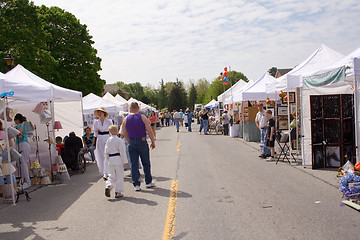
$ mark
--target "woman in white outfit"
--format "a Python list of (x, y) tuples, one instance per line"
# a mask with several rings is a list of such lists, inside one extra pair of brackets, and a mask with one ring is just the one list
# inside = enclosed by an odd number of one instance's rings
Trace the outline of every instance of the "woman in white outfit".
[(96, 142), (96, 158), (98, 169), (104, 180), (107, 180), (108, 176), (108, 164), (105, 160), (104, 162), (105, 156), (105, 146), (107, 139), (110, 137), (108, 128), (113, 124), (112, 120), (108, 119), (108, 114), (104, 108), (100, 107), (94, 111), (94, 113), (97, 118), (98, 119), (94, 121), (94, 134), (97, 139)]

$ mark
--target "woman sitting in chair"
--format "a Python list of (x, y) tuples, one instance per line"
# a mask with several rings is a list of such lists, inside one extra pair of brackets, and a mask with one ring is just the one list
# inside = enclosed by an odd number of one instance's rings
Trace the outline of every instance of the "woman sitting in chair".
[(93, 134), (91, 133), (91, 129), (90, 127), (86, 127), (85, 129), (85, 133), (82, 137), (83, 142), (84, 146), (83, 150), (81, 150), (85, 153), (90, 153), (92, 162), (94, 163), (95, 161), (95, 152), (94, 154), (95, 148), (95, 138)]

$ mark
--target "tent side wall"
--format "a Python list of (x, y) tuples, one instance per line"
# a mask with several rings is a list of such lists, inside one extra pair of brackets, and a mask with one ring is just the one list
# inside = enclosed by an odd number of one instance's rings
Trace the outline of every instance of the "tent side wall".
[(55, 101), (54, 106), (55, 117), (55, 121), (60, 121), (61, 125), (62, 125), (63, 129), (59, 130), (55, 130), (55, 137), (57, 136), (61, 136), (62, 138), (67, 135), (71, 132), (73, 131), (78, 136), (82, 136), (83, 134), (83, 119), (82, 106), (81, 101), (79, 101), (59, 102)]
[(312, 165), (312, 152), (311, 143), (312, 145), (311, 138), (311, 116), (310, 109), (311, 111), (310, 98), (311, 95), (320, 95), (343, 94), (353, 94), (353, 90), (352, 90), (351, 86), (342, 84), (341, 86), (337, 85), (338, 86), (321, 87), (309, 89), (303, 89), (302, 94), (302, 105), (303, 131), (304, 136), (303, 143), (304, 165)]

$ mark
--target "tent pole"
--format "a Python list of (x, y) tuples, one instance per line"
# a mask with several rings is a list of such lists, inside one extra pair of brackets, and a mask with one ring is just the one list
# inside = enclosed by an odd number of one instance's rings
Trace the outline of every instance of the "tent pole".
[(288, 107), (287, 105), (288, 109), (288, 131), (289, 137), (290, 149), (288, 150), (290, 155), (290, 158), (291, 156), (292, 140), (290, 132), (290, 114), (291, 116), (290, 112), (291, 108), (290, 110), (289, 92), (289, 88), (287, 86), (287, 103)]
[[(7, 102), (7, 97), (4, 97), (3, 100), (3, 105), (4, 119), (5, 131), (6, 135), (5, 139), (7, 150), (8, 163), (11, 164), (10, 148), (9, 141), (7, 116), (6, 108)], [(14, 184), (12, 175), (15, 173), (10, 173), (10, 182), (11, 190), (13, 205), (16, 205), (15, 200)]]
[(358, 84), (356, 76), (356, 73), (355, 68), (356, 70), (355, 61), (355, 57), (353, 60), (354, 74), (353, 73), (354, 86), (354, 105), (355, 113), (354, 111), (355, 123), (355, 139), (356, 157), (356, 162), (359, 162), (360, 160), (359, 141), (359, 135), (358, 137), (359, 131), (359, 114), (358, 110), (360, 106), (359, 105), (359, 91)]
[(303, 102), (303, 89), (301, 86), (300, 91), (300, 108), (299, 108), (301, 112), (300, 113), (300, 117), (301, 117), (300, 121), (301, 139), (301, 152), (302, 164), (305, 168), (304, 150), (304, 126), (303, 119), (304, 115), (302, 106)]

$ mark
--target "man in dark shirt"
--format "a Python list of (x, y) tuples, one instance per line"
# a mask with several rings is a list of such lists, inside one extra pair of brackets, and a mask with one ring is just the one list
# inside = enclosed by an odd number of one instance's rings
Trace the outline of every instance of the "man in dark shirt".
[(62, 157), (64, 162), (68, 168), (74, 169), (78, 169), (77, 158), (79, 152), (83, 147), (82, 141), (80, 137), (77, 137), (75, 133), (70, 131), (69, 136), (65, 141), (65, 147), (62, 153)]

